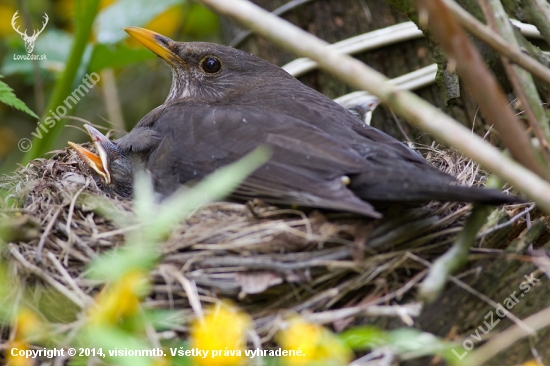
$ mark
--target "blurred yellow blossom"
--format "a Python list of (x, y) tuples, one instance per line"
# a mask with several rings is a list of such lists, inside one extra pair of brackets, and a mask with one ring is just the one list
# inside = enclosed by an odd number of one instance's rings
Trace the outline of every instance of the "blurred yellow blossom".
[(531, 361), (527, 361), (527, 362), (522, 364), (521, 366), (540, 366), (541, 364), (535, 360), (529, 360)]
[(27, 308), (23, 308), (18, 312), (16, 320), (16, 334), (15, 339), (21, 340), (26, 339), (31, 339), (35, 338), (39, 336), (45, 332), (45, 326), (38, 316), (35, 312)]
[[(12, 27), (11, 24), (12, 17), (17, 10), (14, 6), (6, 4), (0, 4), (0, 36), (3, 37), (13, 35), (17, 36), (17, 34)], [(23, 31), (24, 26), (21, 30)]]
[(180, 4), (169, 8), (151, 20), (150, 22), (145, 25), (145, 28), (149, 29), (161, 34), (171, 37), (174, 35), (181, 23), (183, 16), (183, 8)]
[(208, 356), (204, 358), (200, 357), (193, 358), (194, 365), (201, 366), (225, 366), (242, 365), (246, 364), (247, 359), (245, 355), (246, 337), (247, 330), (252, 326), (252, 321), (248, 314), (241, 312), (237, 309), (228, 303), (219, 303), (213, 307), (203, 319), (198, 319), (191, 325), (190, 340), (190, 347), (208, 351)]
[(114, 3), (115, 0), (101, 0), (100, 3), (99, 8), (102, 9), (103, 9), (109, 6), (113, 3)]
[(95, 325), (106, 324), (116, 324), (119, 320), (133, 316), (138, 313), (141, 298), (148, 292), (149, 286), (148, 274), (144, 271), (135, 270), (128, 273), (98, 294), (96, 298), (96, 305), (90, 310), (89, 317), (91, 323)]
[[(183, 18), (184, 13), (183, 9), (181, 5), (177, 5), (169, 8), (152, 19), (151, 21), (144, 25), (144, 29), (145, 28), (163, 35), (169, 37), (174, 37), (174, 36), (180, 25)], [(127, 44), (136, 47), (143, 47), (137, 40), (132, 37), (128, 37), (126, 40)]]
[(18, 352), (22, 352), (26, 351), (30, 349), (30, 345), (25, 341), (19, 341), (15, 340), (11, 342), (10, 341), (5, 353), (6, 357), (6, 365), (11, 366), (30, 366), (34, 365), (34, 361), (32, 358), (28, 358), (24, 356), (19, 355)]
[(351, 350), (344, 345), (336, 336), (327, 329), (317, 324), (308, 323), (299, 317), (290, 318), (288, 328), (281, 331), (276, 335), (276, 341), (283, 350), (288, 350), (301, 351), (300, 355), (288, 356), (281, 358), (286, 365), (294, 366), (331, 365), (345, 365), (351, 360), (352, 354)]
[[(46, 331), (46, 326), (34, 312), (26, 308), (22, 308), (18, 313), (15, 320), (15, 324), (14, 328), (16, 332), (13, 341), (9, 342), (6, 353), (6, 357), (7, 365), (12, 366), (30, 366), (34, 364), (33, 359), (22, 356), (19, 355), (19, 352), (29, 350), (30, 346), (29, 341), (43, 335)], [(11, 349), (15, 349), (13, 353)]]

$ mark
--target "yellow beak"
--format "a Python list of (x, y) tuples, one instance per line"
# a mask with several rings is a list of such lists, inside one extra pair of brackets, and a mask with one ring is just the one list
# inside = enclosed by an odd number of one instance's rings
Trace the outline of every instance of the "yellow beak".
[(110, 183), (110, 174), (105, 168), (100, 157), (87, 149), (79, 145), (72, 142), (68, 142), (69, 146), (73, 148), (81, 159), (90, 167), (101, 176), (104, 178), (107, 183)]
[(177, 60), (181, 62), (180, 58), (169, 48), (172, 43), (175, 43), (171, 39), (155, 32), (143, 28), (137, 27), (125, 27), (124, 29), (127, 33), (138, 41), (147, 48), (169, 63), (174, 64), (174, 61)]

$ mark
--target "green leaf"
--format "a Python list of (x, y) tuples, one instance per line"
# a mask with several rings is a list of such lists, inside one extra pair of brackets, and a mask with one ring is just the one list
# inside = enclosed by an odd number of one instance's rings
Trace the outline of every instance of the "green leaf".
[(171, 366), (196, 366), (196, 364), (192, 361), (192, 357), (181, 356), (176, 353), (179, 352), (184, 352), (190, 349), (188, 341), (183, 341), (177, 338), (172, 338), (174, 339), (169, 339), (165, 340), (161, 339), (161, 344), (165, 350), (168, 350), (167, 354), (171, 356), (173, 351), (177, 355), (169, 359)]
[(209, 37), (217, 36), (219, 32), (219, 19), (218, 15), (204, 5), (196, 3), (191, 3), (184, 15), (184, 19), (182, 23), (183, 32), (187, 37), (204, 40)]
[(279, 357), (267, 356), (265, 357), (262, 358), (262, 359), (264, 366), (281, 366), (282, 364), (281, 360)]
[(183, 0), (159, 0), (155, 1), (145, 0), (119, 0), (103, 10), (99, 15), (97, 21), (97, 39), (99, 43), (110, 44), (116, 43), (128, 36), (121, 28), (129, 26), (143, 26), (155, 17), (174, 5), (183, 3)]
[(220, 168), (197, 184), (191, 189), (183, 187), (177, 191), (163, 202), (158, 213), (152, 217), (145, 229), (145, 237), (151, 240), (157, 240), (169, 234), (177, 224), (187, 217), (190, 213), (205, 204), (223, 198), (229, 194), (250, 174), (259, 167), (269, 160), (272, 152), (266, 147), (261, 146), (235, 163)]
[(397, 353), (409, 358), (417, 358), (425, 356), (436, 355), (442, 356), (450, 365), (456, 360), (456, 357), (452, 352), (453, 347), (457, 347), (457, 345), (439, 338), (432, 334), (411, 328), (402, 328), (389, 332), (388, 333), (388, 344), (396, 349)]
[(16, 314), (17, 306), (17, 301), (13, 295), (13, 285), (14, 278), (10, 277), (10, 275), (6, 267), (5, 262), (0, 262), (0, 325), (6, 325), (6, 323), (10, 323), (12, 319)]
[(365, 350), (373, 348), (379, 345), (387, 343), (387, 336), (385, 332), (378, 328), (374, 326), (362, 326), (358, 327), (351, 328), (341, 333), (339, 337), (347, 346), (354, 350)]
[(91, 263), (90, 268), (89, 277), (95, 279), (115, 281), (127, 273), (136, 270), (143, 270), (147, 271), (152, 269), (158, 261), (160, 253), (153, 244), (148, 245), (141, 242), (135, 243), (128, 242), (127, 245), (119, 249), (115, 249), (107, 252), (101, 255)]
[(139, 172), (135, 174), (134, 187), (134, 202), (133, 211), (138, 222), (149, 223), (156, 214), (155, 199), (155, 194), (153, 184), (149, 176), (144, 172)]
[(144, 314), (145, 318), (157, 331), (168, 330), (174, 329), (174, 325), (178, 325), (182, 326), (184, 323), (184, 313), (180, 310), (158, 309), (144, 309)]
[(152, 350), (154, 347), (140, 339), (115, 327), (103, 326), (89, 326), (86, 330), (83, 335), (88, 347), (97, 349), (102, 348), (102, 351), (105, 355), (107, 360), (109, 360), (111, 365), (134, 366), (150, 366), (154, 365), (153, 358), (144, 356), (122, 356), (111, 357), (108, 351), (115, 352), (119, 352), (142, 350)]
[(373, 326), (361, 326), (348, 329), (340, 334), (339, 338), (343, 340), (349, 347), (355, 350), (366, 350), (378, 347), (391, 347), (397, 355), (402, 355), (406, 354), (408, 358), (415, 358), (427, 355), (441, 355), (446, 358), (449, 356), (450, 349), (454, 345), (437, 337), (430, 333), (411, 328), (402, 328), (391, 331), (385, 331)]
[(113, 68), (125, 66), (132, 63), (156, 58), (155, 54), (144, 48), (130, 48), (124, 45), (120, 44), (115, 45), (97, 44), (94, 49), (91, 58), (90, 63), (88, 68), (90, 72), (98, 72), (106, 68)]
[(437, 337), (430, 333), (411, 328), (401, 328), (387, 333), (387, 337), (388, 343), (397, 349), (401, 353), (409, 352), (413, 353), (417, 356), (437, 354), (449, 348), (451, 344)]
[(110, 199), (94, 194), (84, 192), (77, 198), (77, 205), (83, 209), (88, 211), (92, 211), (101, 216), (110, 220), (119, 228), (127, 227), (133, 225), (135, 222), (133, 213), (124, 210), (115, 205)]
[[(31, 109), (27, 107), (25, 103), (16, 97), (11, 88), (4, 82), (0, 80), (0, 101), (6, 104), (30, 115), (38, 119), (39, 118)], [(0, 78), (4, 78), (1, 74)]]

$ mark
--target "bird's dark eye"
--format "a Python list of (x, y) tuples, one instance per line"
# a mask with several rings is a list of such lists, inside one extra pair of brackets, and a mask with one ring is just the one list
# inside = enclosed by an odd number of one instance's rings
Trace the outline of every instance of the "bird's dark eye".
[(221, 62), (218, 58), (214, 57), (207, 57), (202, 61), (201, 66), (205, 73), (217, 73), (221, 68)]

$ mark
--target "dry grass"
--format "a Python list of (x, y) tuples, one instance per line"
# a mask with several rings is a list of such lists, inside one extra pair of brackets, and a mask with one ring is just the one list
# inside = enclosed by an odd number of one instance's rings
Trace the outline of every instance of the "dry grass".
[[(169, 326), (172, 331), (183, 332), (198, 306), (214, 302), (220, 298), (231, 298), (253, 316), (256, 330), (263, 343), (269, 342), (277, 329), (279, 319), (289, 311), (298, 312), (318, 322), (329, 323), (338, 331), (368, 315), (398, 316), (407, 324), (419, 311), (410, 292), (425, 274), (425, 267), (410, 258), (411, 253), (430, 261), (443, 253), (452, 241), (470, 211), (470, 205), (451, 203), (442, 204), (434, 202), (418, 208), (389, 208), (384, 219), (375, 221), (344, 214), (312, 212), (307, 214), (297, 210), (218, 201), (199, 210), (177, 228), (162, 246), (163, 260), (152, 272), (153, 290), (144, 305), (150, 308), (178, 309), (178, 315)], [(124, 233), (136, 228), (119, 228), (98, 212), (95, 197), (101, 196), (114, 206), (131, 214), (132, 201), (106, 197), (72, 150), (57, 151), (53, 158), (35, 160), (11, 176), (2, 178), (0, 186), (10, 192), (1, 205), (0, 219), (12, 227), (7, 248), (11, 269), (20, 280), (20, 288), (44, 282), (54, 287), (78, 307), (85, 306), (103, 285), (85, 277), (86, 267), (99, 253), (124, 244)], [(454, 153), (421, 146), (422, 151), (433, 164), (453, 175), (466, 184), (480, 184), (484, 177), (471, 162)], [(508, 217), (525, 209), (525, 204), (499, 208)], [(516, 235), (526, 226), (522, 223), (514, 223)], [(400, 304), (401, 310), (386, 306)]]

